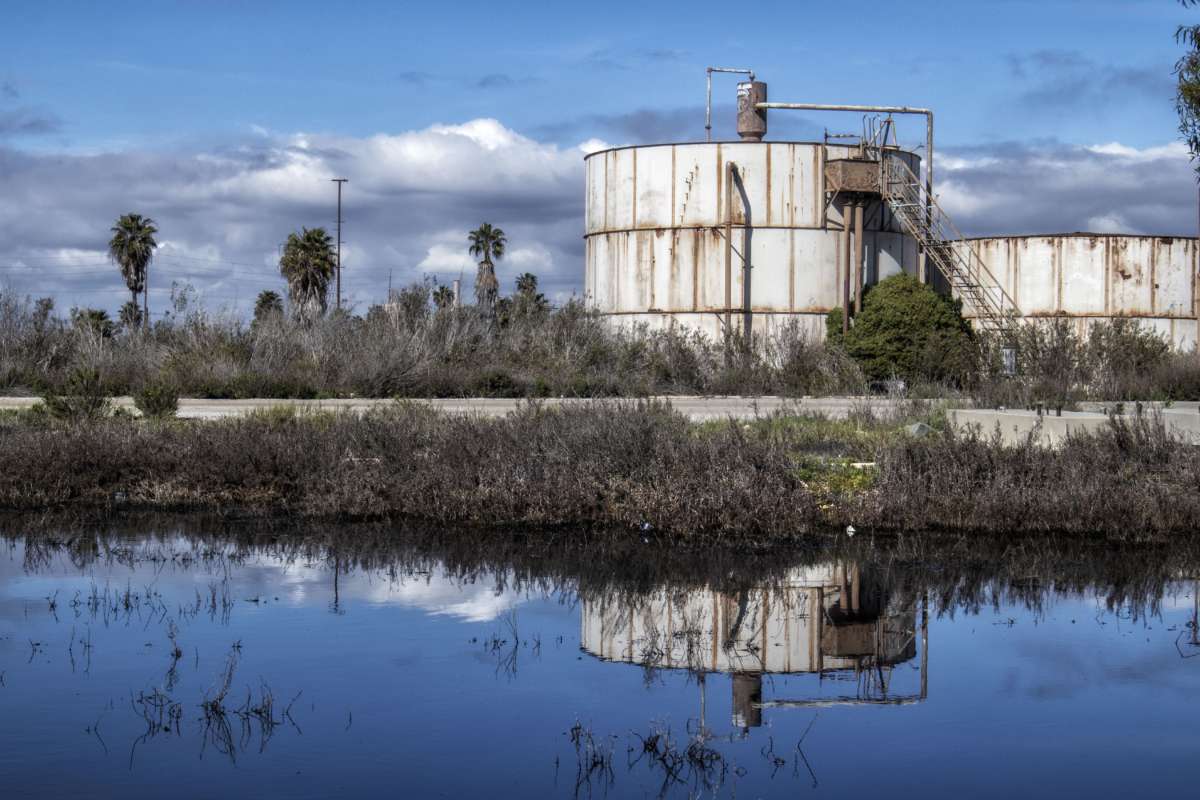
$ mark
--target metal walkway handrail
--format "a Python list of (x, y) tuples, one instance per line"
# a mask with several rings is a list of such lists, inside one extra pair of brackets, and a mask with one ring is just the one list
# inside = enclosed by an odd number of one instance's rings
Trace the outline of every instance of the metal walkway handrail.
[(973, 246), (967, 242), (935, 199), (928, 194), (926, 187), (906, 163), (898, 155), (883, 152), (880, 159), (881, 171), (881, 192), (889, 207), (906, 232), (925, 250), (927, 260), (932, 262), (972, 313), (979, 327), (996, 332), (1012, 332), (1020, 311), (1013, 299), (985, 265)]

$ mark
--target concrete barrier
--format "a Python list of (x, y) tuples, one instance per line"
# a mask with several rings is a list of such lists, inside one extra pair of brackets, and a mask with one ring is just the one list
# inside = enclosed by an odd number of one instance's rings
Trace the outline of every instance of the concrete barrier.
[[(960, 432), (975, 429), (987, 436), (998, 430), (1003, 443), (1010, 445), (1023, 442), (1032, 435), (1039, 444), (1055, 445), (1071, 434), (1095, 433), (1109, 424), (1110, 415), (1098, 409), (1104, 404), (1094, 404), (1097, 410), (1063, 411), (1061, 415), (1024, 410), (954, 409), (946, 411), (951, 425)], [(1179, 407), (1143, 404), (1144, 414), (1161, 418), (1170, 433), (1191, 444), (1200, 444), (1200, 414), (1195, 403)], [(1125, 403), (1120, 418), (1130, 421), (1134, 420), (1136, 404)], [(1118, 404), (1110, 403), (1108, 407), (1115, 413)]]
[[(854, 411), (867, 410), (884, 413), (897, 407), (899, 402), (885, 397), (782, 398), (775, 396), (746, 397), (740, 396), (671, 396), (654, 398), (671, 404), (675, 410), (694, 421), (730, 419), (747, 420), (777, 412), (821, 415), (842, 420)], [(388, 399), (353, 398), (310, 400), (256, 398), (235, 400), (180, 399), (178, 414), (181, 418), (211, 419), (240, 415), (276, 407), (290, 407), (302, 411), (347, 412), (361, 413), (369, 409), (389, 406), (396, 401)], [(437, 398), (411, 400), (449, 414), (470, 414), (494, 417), (507, 415), (520, 407), (524, 400), (496, 398)], [(606, 401), (581, 398), (547, 398), (536, 401), (548, 407), (571, 407)], [(41, 401), (34, 397), (0, 397), (0, 410), (28, 408)], [(113, 404), (131, 411), (134, 407), (131, 397), (116, 397)]]

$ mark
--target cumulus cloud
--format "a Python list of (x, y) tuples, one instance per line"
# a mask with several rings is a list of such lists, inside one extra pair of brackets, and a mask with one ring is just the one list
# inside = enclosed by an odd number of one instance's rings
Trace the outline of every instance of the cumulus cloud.
[[(150, 277), (152, 309), (165, 309), (172, 281), (191, 283), (207, 305), (248, 312), (258, 291), (283, 288), (276, 267), (280, 243), (300, 226), (333, 228), (336, 213), (333, 177), (348, 177), (344, 198), (344, 288), (359, 312), (384, 299), (389, 281), (398, 286), (429, 274), (444, 282), (463, 276), (468, 295), (476, 264), (467, 252), (466, 232), (485, 220), (505, 229), (510, 252), (499, 264), (499, 279), (507, 291), (520, 272), (535, 272), (548, 296), (560, 300), (580, 291), (583, 272), (583, 154), (609, 146), (600, 138), (554, 143), (513, 130), (493, 118), (359, 137), (312, 133), (279, 133), (262, 129), (201, 147), (86, 153), (24, 150), (0, 144), (0, 284), (25, 294), (55, 296), (61, 308), (86, 304), (115, 310), (128, 296), (104, 249), (115, 217), (134, 210), (157, 220), (162, 244)], [(967, 235), (1093, 230), (1184, 234), (1195, 231), (1195, 183), (1185, 147), (1178, 144), (1136, 148), (1115, 141), (1083, 146), (1048, 141), (941, 149), (937, 184), (942, 202)]]
[(1117, 143), (1082, 146), (1051, 142), (1009, 143), (974, 148), (948, 148), (938, 159), (937, 189), (941, 203), (966, 235), (1075, 232), (1080, 231), (1194, 235), (1196, 231), (1196, 184), (1186, 147), (1179, 143), (1137, 149)]
[[(0, 180), (6, 188), (0, 199), (0, 279), (19, 292), (59, 296), (60, 306), (85, 303), (114, 308), (124, 301), (123, 284), (102, 253), (114, 218), (133, 209), (156, 219), (164, 245), (151, 272), (151, 307), (164, 308), (172, 280), (192, 282), (207, 303), (249, 309), (258, 290), (281, 287), (275, 266), (279, 246), (293, 229), (322, 225), (332, 230), (336, 215), (333, 177), (348, 177), (344, 192), (344, 284), (358, 309), (383, 300), (390, 277), (396, 285), (433, 273), (447, 280), (475, 267), (466, 252), (466, 231), (486, 220), (506, 229), (511, 254), (498, 265), (499, 278), (507, 287), (519, 272), (536, 271), (548, 292), (569, 294), (582, 280), (583, 153), (577, 148), (537, 142), (489, 118), (365, 138), (303, 133), (281, 135), (260, 129), (244, 139), (223, 141), (206, 148), (151, 151), (133, 150), (92, 154), (31, 152), (0, 146)], [(83, 261), (64, 258), (63, 253), (87, 253)]]

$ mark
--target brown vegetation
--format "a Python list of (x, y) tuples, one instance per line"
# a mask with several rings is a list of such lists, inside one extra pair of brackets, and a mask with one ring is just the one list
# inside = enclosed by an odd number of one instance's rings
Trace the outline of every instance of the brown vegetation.
[(486, 526), (605, 526), (631, 531), (637, 536), (760, 544), (856, 525), (860, 530), (942, 530), (1008, 533), (1062, 531), (1136, 538), (1200, 528), (1200, 451), (1171, 439), (1154, 419), (1115, 424), (1097, 436), (1073, 438), (1056, 450), (1029, 444), (1009, 448), (987, 438), (940, 433), (921, 439), (910, 438), (896, 422), (861, 416), (846, 422), (772, 416), (754, 423), (693, 424), (661, 405), (601, 404), (553, 411), (531, 404), (505, 419), (450, 416), (407, 404), (362, 415), (300, 415), (282, 410), (214, 422), (106, 420), (64, 424), (23, 414), (0, 425), (0, 509), (36, 510), (48, 507), (188, 509), (340, 519), (403, 519)]
[[(1022, 327), (1018, 337), (1016, 378), (1004, 374), (1001, 343), (996, 337), (959, 333), (912, 349), (912, 336), (873, 335), (866, 329), (844, 348), (836, 341), (818, 342), (793, 324), (747, 343), (735, 336), (726, 343), (679, 330), (651, 331), (638, 326), (618, 330), (576, 301), (551, 311), (540, 295), (519, 293), (498, 303), (495, 317), (433, 301), (434, 287), (423, 283), (396, 293), (389, 307), (374, 307), (363, 318), (343, 313), (298, 319), (267, 305), (252, 323), (187, 307), (187, 292), (176, 292), (175, 311), (149, 327), (100, 325), (84, 310), (62, 320), (47, 301), (29, 302), (0, 291), (0, 392), (62, 393), (82, 370), (97, 372), (106, 393), (139, 395), (148, 387), (168, 386), (182, 397), (233, 398), (266, 397), (638, 397), (667, 394), (820, 395), (865, 393), (882, 385), (867, 378), (901, 378), (913, 396), (958, 396), (988, 406), (1070, 405), (1078, 400), (1179, 400), (1200, 398), (1200, 357), (1174, 351), (1164, 339), (1127, 320), (1094, 325), (1084, 337), (1065, 318)], [(886, 319), (909, 313), (901, 301)], [(933, 302), (942, 312), (957, 314), (951, 303)]]

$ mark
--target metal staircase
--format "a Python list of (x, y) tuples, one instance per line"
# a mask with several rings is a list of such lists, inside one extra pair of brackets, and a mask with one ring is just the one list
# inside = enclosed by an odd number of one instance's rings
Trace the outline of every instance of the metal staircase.
[(883, 198), (906, 233), (914, 238), (925, 252), (927, 263), (931, 262), (948, 282), (955, 296), (961, 298), (969, 316), (973, 316), (976, 328), (999, 333), (1014, 332), (1020, 312), (1012, 298), (984, 264), (971, 244), (967, 242), (934, 198), (930, 197), (922, 181), (899, 156), (879, 147), (880, 189)]

